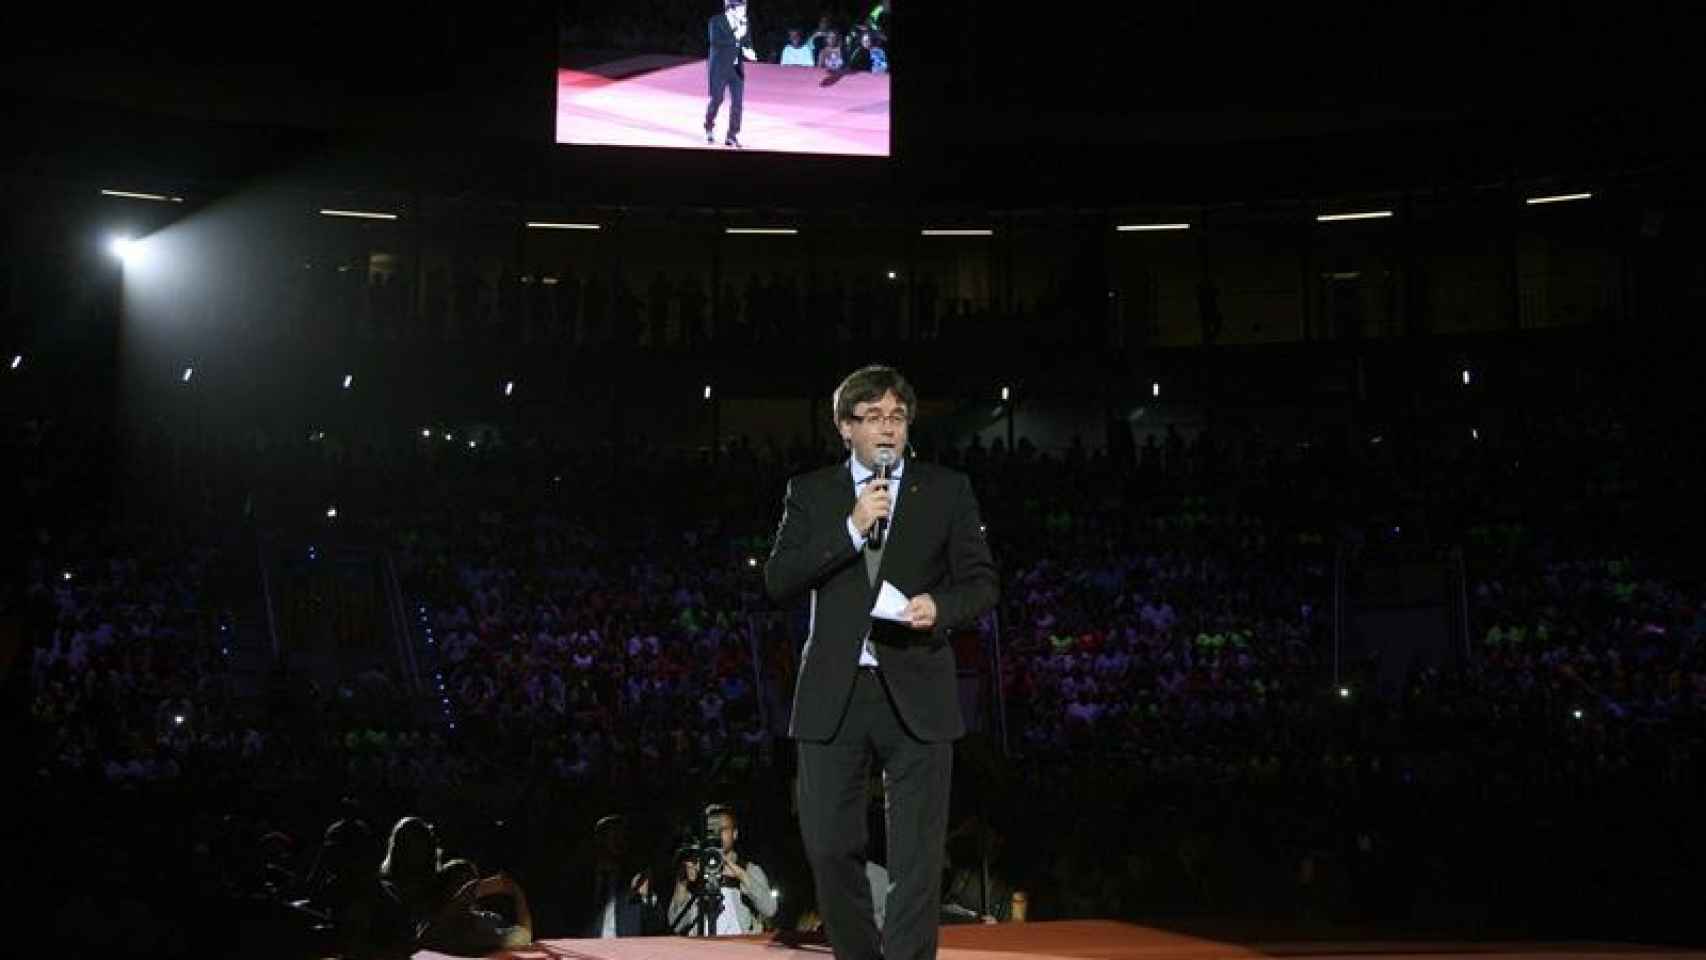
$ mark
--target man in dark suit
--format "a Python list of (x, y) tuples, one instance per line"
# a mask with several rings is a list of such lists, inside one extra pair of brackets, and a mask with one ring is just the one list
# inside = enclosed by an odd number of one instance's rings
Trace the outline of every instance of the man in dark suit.
[(757, 60), (748, 29), (745, 0), (725, 0), (725, 12), (710, 18), (708, 24), (709, 51), (708, 56), (709, 101), (704, 124), (707, 144), (714, 142), (713, 128), (726, 89), (730, 97), (730, 113), (725, 145), (738, 148), (743, 105), (744, 81), (744, 60)]
[[(852, 456), (843, 462), (795, 477), (788, 484), (784, 513), (765, 571), (767, 591), (779, 602), (810, 594), (812, 626), (801, 657), (790, 727), (799, 749), (798, 803), (804, 844), (814, 875), (820, 912), (837, 960), (927, 960), (936, 954), (940, 890), (954, 741), (966, 732), (958, 701), (954, 652), (947, 643), (949, 631), (972, 622), (997, 601), (998, 581), (970, 481), (962, 473), (903, 457), (917, 399), (911, 385), (894, 369), (872, 365), (848, 375), (832, 396), (835, 424)], [(881, 766), (886, 797), (890, 890), (882, 931), (877, 930), (866, 864), (866, 779), (873, 756)], [(909, 598), (898, 620), (873, 618), (872, 607), (885, 580)], [(889, 480), (875, 469), (890, 457)]]
[[(665, 933), (659, 900), (651, 886), (649, 872), (637, 866), (629, 851), (626, 818), (618, 813), (600, 819), (594, 827), (594, 847), (590, 875), (577, 873), (570, 881), (570, 889), (578, 891), (569, 908), (569, 922), (575, 936), (585, 938), (603, 938), (659, 935)], [(577, 895), (584, 890), (587, 896)]]

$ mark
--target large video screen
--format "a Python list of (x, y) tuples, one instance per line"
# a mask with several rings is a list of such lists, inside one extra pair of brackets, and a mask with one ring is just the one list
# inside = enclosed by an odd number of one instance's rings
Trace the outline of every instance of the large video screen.
[(890, 153), (890, 13), (888, 0), (859, 0), (854, 11), (825, 14), (817, 3), (759, 0), (625, 0), (613, 4), (569, 3), (560, 6), (555, 140), (562, 144), (888, 157)]

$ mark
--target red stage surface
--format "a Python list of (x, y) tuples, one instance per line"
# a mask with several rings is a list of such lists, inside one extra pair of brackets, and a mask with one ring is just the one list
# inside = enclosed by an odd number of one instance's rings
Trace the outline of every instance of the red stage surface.
[[(1573, 957), (1591, 957), (1597, 960), (1706, 960), (1706, 952), (1604, 943), (1480, 942), (1405, 942), (1349, 941), (1277, 943), (1223, 941), (1129, 924), (1104, 921), (1060, 921), (1022, 924), (945, 926), (941, 929), (940, 960), (1048, 960), (1052, 958), (1100, 958), (1104, 960), (1210, 960), (1257, 957), (1342, 958), (1354, 955), (1396, 960), (1474, 956), (1504, 960), (1561, 960)], [(649, 938), (544, 941), (529, 947), (491, 955), (518, 960), (816, 960), (833, 956), (823, 944), (790, 947), (776, 941), (773, 935), (717, 939)], [(446, 955), (421, 950), (415, 960), (438, 960)]]
[[(726, 96), (719, 112), (715, 145), (706, 144), (702, 128), (709, 94), (705, 60), (647, 54), (610, 62), (587, 70), (558, 69), (556, 142), (591, 145), (673, 147), (723, 150), (730, 106)], [(888, 157), (890, 137), (890, 75), (854, 72), (836, 75), (814, 68), (747, 63), (741, 141), (745, 150)]]

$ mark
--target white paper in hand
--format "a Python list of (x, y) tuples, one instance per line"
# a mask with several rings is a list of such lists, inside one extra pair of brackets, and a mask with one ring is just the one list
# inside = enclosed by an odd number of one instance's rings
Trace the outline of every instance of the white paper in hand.
[(901, 622), (908, 622), (905, 612), (909, 599), (889, 582), (885, 580), (882, 584), (870, 615), (875, 618)]

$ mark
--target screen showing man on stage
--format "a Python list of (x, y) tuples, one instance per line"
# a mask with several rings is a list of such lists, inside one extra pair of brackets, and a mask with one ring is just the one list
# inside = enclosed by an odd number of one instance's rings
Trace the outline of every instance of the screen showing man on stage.
[(890, 13), (888, 0), (878, 0), (851, 17), (819, 16), (816, 8), (797, 3), (736, 0), (703, 0), (693, 3), (646, 6), (565, 3), (559, 24), (555, 140), (560, 144), (762, 151), (824, 155), (888, 157), (890, 153)]

